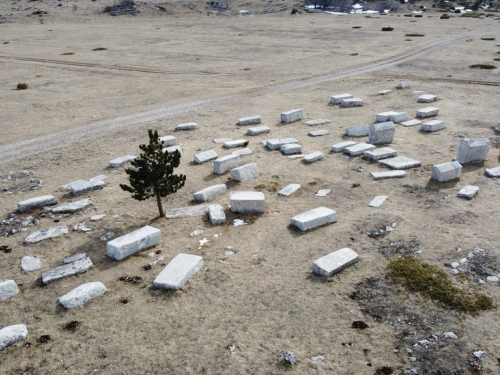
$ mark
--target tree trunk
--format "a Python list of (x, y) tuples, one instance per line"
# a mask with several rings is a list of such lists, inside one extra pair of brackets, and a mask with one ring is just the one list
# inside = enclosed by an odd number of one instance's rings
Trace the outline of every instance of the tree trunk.
[(159, 211), (160, 216), (161, 218), (165, 217), (165, 213), (163, 209), (161, 201), (161, 197), (160, 197), (159, 193), (156, 193), (157, 203)]

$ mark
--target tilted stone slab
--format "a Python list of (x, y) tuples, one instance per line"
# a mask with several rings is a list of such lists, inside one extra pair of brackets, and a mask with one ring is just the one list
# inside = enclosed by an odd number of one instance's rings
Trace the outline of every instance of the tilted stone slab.
[(254, 125), (261, 124), (261, 117), (257, 115), (253, 115), (255, 116), (250, 116), (239, 118), (238, 123), (238, 125), (242, 126), (249, 125)]
[(472, 199), (479, 191), (480, 190), (479, 187), (471, 185), (468, 185), (463, 188), (457, 193), (458, 197), (469, 199)]
[(289, 224), (296, 227), (302, 231), (306, 231), (314, 228), (328, 224), (337, 222), (337, 215), (335, 211), (326, 207), (319, 207), (295, 216), (291, 220)]
[(471, 163), (478, 163), (482, 162), (486, 159), (489, 149), (489, 144), (490, 142), (488, 138), (481, 139), (463, 139), (460, 144), (457, 155), (456, 160), (462, 164)]
[(218, 158), (218, 154), (213, 150), (209, 150), (207, 151), (206, 151), (196, 154), (193, 159), (193, 162), (199, 164)]
[(265, 126), (261, 126), (259, 127), (248, 128), (247, 131), (247, 135), (252, 136), (256, 136), (262, 134), (269, 133), (271, 129), (269, 127)]
[(400, 123), (409, 120), (409, 114), (406, 112), (398, 112), (390, 115), (389, 116), (388, 120), (393, 122), (396, 123)]
[(295, 138), (284, 138), (280, 139), (271, 139), (266, 141), (266, 147), (271, 150), (280, 150), (282, 146), (286, 144), (299, 143)]
[(31, 244), (39, 242), (50, 238), (54, 238), (68, 233), (68, 228), (65, 226), (58, 226), (54, 227), (46, 228), (32, 233), (25, 238), (24, 243), (27, 244)]
[(237, 139), (239, 140), (228, 141), (223, 143), (223, 147), (228, 148), (244, 147), (248, 145), (249, 142), (247, 140), (243, 139)]
[(121, 166), (126, 163), (133, 161), (136, 157), (132, 155), (127, 155), (111, 160), (110, 163), (110, 167), (113, 168), (117, 168)]
[(34, 271), (40, 269), (41, 265), (41, 260), (36, 257), (28, 256), (24, 256), (21, 261), (21, 269), (26, 272), (29, 272)]
[(230, 201), (231, 211), (235, 213), (265, 213), (265, 197), (262, 192), (242, 191), (231, 192)]
[(116, 260), (121, 260), (142, 250), (158, 245), (161, 239), (161, 232), (160, 230), (150, 226), (145, 226), (134, 231), (119, 237), (107, 243), (106, 250), (109, 257)]
[(215, 225), (221, 224), (226, 222), (226, 217), (223, 206), (218, 204), (213, 204), (208, 207), (208, 217), (211, 223)]
[(301, 109), (295, 109), (293, 110), (292, 110), (281, 113), (281, 122), (284, 123), (290, 123), (298, 121), (302, 119), (303, 117), (303, 110)]
[(417, 113), (417, 118), (425, 118), (435, 116), (437, 116), (439, 112), (439, 108), (433, 107), (427, 107), (416, 111), (418, 112)]
[(194, 200), (199, 202), (203, 202), (209, 200), (209, 199), (217, 197), (226, 193), (227, 192), (227, 188), (225, 184), (217, 184), (219, 185), (214, 185), (201, 190), (195, 193), (194, 194)]
[(90, 191), (103, 189), (105, 185), (104, 181), (100, 180), (86, 180), (88, 181), (83, 181), (72, 184), (70, 190), (71, 194), (74, 196)]
[(391, 115), (396, 115), (400, 112), (390, 111), (386, 111), (388, 112), (384, 112), (376, 114), (375, 121), (378, 122), (385, 122), (389, 121)]
[(309, 126), (314, 126), (328, 123), (331, 121), (328, 119), (313, 119), (315, 120), (310, 120), (305, 122), (305, 124)]
[(412, 120), (401, 122), (401, 125), (406, 126), (404, 127), (409, 127), (419, 125), (421, 124), (421, 121), (414, 119)]
[(105, 175), (99, 175), (86, 180), (77, 180), (66, 184), (61, 187), (68, 190), (71, 190), (72, 186), (75, 185), (79, 185), (85, 182), (103, 181), (108, 177)]
[(398, 89), (402, 89), (409, 88), (410, 86), (410, 81), (403, 81), (399, 83), (396, 87)]
[(386, 179), (393, 178), (401, 178), (405, 176), (406, 172), (402, 170), (394, 170), (396, 171), (377, 172), (373, 172), (371, 173), (372, 177), (376, 180)]
[(334, 95), (330, 97), (330, 103), (333, 104), (339, 104), (345, 99), (349, 99), (353, 98), (353, 95), (347, 93), (343, 93), (345, 94)]
[(209, 205), (199, 205), (197, 206), (191, 206), (178, 208), (170, 209), (166, 211), (166, 218), (172, 219), (177, 218), (182, 218), (193, 217), (204, 216), (207, 214)]
[(500, 177), (500, 166), (498, 166), (498, 167), (486, 169), (485, 172), (487, 176), (496, 178), (499, 177)]
[(193, 130), (197, 129), (198, 126), (197, 123), (193, 122), (188, 122), (190, 123), (185, 123), (177, 125), (175, 129), (176, 131), (189, 130)]
[(367, 125), (360, 125), (358, 126), (354, 126), (345, 128), (345, 133), (347, 136), (354, 137), (359, 137), (368, 136), (369, 134), (369, 126)]
[(259, 176), (259, 171), (256, 163), (250, 163), (237, 168), (231, 170), (230, 172), (232, 180), (243, 182), (253, 179)]
[(62, 205), (55, 207), (50, 211), (55, 214), (69, 213), (73, 213), (79, 210), (89, 206), (92, 205), (92, 201), (90, 199), (86, 198), (87, 199), (84, 199)]
[(67, 264), (75, 262), (82, 259), (87, 258), (87, 254), (85, 253), (78, 253), (74, 255), (66, 258), (63, 261), (64, 264)]
[(89, 257), (86, 257), (67, 264), (54, 268), (42, 274), (42, 283), (45, 284), (67, 277), (87, 272), (91, 268), (93, 267), (93, 263)]
[(372, 200), (368, 205), (370, 207), (379, 207), (385, 202), (388, 197), (389, 196), (382, 195), (381, 196), (377, 196), (374, 198)]
[(90, 282), (79, 286), (68, 293), (60, 297), (58, 300), (65, 308), (70, 309), (78, 307), (89, 302), (93, 299), (99, 297), (107, 291), (106, 287), (100, 282)]
[(31, 209), (56, 204), (56, 198), (51, 195), (44, 195), (46, 196), (42, 196), (33, 198), (19, 202), (18, 203), (18, 211), (20, 212), (24, 212)]
[(391, 148), (387, 147), (383, 148), (379, 148), (363, 152), (364, 157), (371, 160), (379, 160), (397, 156), (397, 151)]
[(327, 135), (330, 133), (326, 130), (314, 130), (316, 131), (311, 131), (307, 134), (312, 137), (315, 137)]
[(387, 166), (392, 169), (396, 169), (399, 170), (412, 168), (417, 167), (421, 165), (420, 161), (403, 156), (397, 156), (397, 157), (380, 160), (379, 163)]
[(214, 143), (219, 144), (229, 141), (233, 140), (233, 138), (218, 138), (213, 140)]
[(358, 107), (363, 106), (363, 100), (358, 98), (350, 98), (348, 99), (343, 99), (340, 104), (342, 108), (354, 107)]
[(388, 144), (392, 143), (395, 133), (395, 126), (393, 122), (389, 120), (389, 122), (378, 123), (374, 124), (369, 127), (369, 136), (368, 143), (376, 145), (383, 144)]
[(304, 155), (303, 161), (306, 163), (312, 163), (323, 159), (324, 157), (324, 156), (321, 152), (317, 151), (314, 152), (309, 154), (308, 153), (305, 157)]
[(301, 154), (302, 153), (302, 149), (300, 145), (295, 143), (291, 144), (286, 144), (282, 146), (280, 150), (282, 154), (287, 155)]
[(331, 276), (341, 271), (345, 268), (357, 262), (359, 258), (356, 252), (349, 248), (343, 248), (329, 254), (314, 261), (312, 267), (314, 273), (320, 276), (327, 277)]
[(5, 280), (7, 281), (0, 282), (0, 301), (3, 301), (11, 298), (19, 293), (19, 290), (17, 285), (15, 281), (13, 280)]
[(337, 153), (342, 152), (346, 149), (345, 148), (356, 145), (357, 143), (353, 141), (346, 141), (344, 142), (338, 143), (331, 146), (331, 152)]
[(432, 179), (437, 181), (442, 182), (453, 180), (459, 178), (462, 170), (462, 165), (457, 161), (448, 162), (432, 166)]
[(5, 327), (0, 330), (0, 351), (2, 351), (7, 347), (27, 338), (28, 332), (26, 325), (22, 324), (16, 324), (18, 325), (13, 325)]
[(433, 121), (426, 122), (422, 124), (420, 130), (423, 132), (433, 132), (441, 130), (446, 128), (445, 123), (444, 121), (436, 120), (431, 120)]
[(181, 289), (203, 266), (203, 258), (200, 256), (180, 253), (166, 266), (156, 278), (153, 283), (154, 287), (162, 289), (173, 290)]
[(299, 184), (289, 184), (284, 188), (279, 191), (278, 192), (279, 195), (286, 196), (290, 196), (301, 188), (301, 185)]
[(173, 146), (177, 144), (177, 138), (174, 136), (164, 136), (159, 138), (159, 141), (162, 145), (163, 148)]
[(170, 146), (162, 149), (163, 154), (164, 153), (168, 153), (171, 154), (176, 152), (176, 151), (182, 154), (182, 150), (180, 145), (173, 145), (175, 146)]
[(239, 166), (240, 162), (240, 156), (238, 155), (227, 155), (214, 160), (214, 173), (220, 175), (226, 173), (226, 172)]
[(418, 97), (417, 102), (420, 103), (428, 103), (433, 102), (437, 100), (437, 96), (436, 95), (426, 94)]
[(389, 90), (389, 89), (387, 90), (383, 90), (378, 92), (378, 95), (387, 95), (393, 92), (391, 91), (393, 90)]
[(252, 150), (249, 148), (242, 148), (244, 149), (239, 149), (232, 152), (232, 155), (240, 155), (238, 156), (248, 155), (252, 154)]
[(359, 143), (352, 146), (346, 147), (343, 152), (351, 156), (356, 156), (361, 155), (366, 151), (373, 150), (377, 147), (375, 145), (366, 143)]

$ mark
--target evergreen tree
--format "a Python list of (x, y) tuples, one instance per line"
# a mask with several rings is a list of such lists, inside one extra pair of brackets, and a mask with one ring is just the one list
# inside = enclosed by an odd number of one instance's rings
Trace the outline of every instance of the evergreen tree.
[(140, 201), (148, 199), (156, 196), (160, 217), (165, 217), (165, 213), (162, 206), (161, 199), (175, 192), (185, 185), (186, 176), (181, 174), (177, 175), (173, 174), (174, 168), (179, 167), (181, 155), (177, 149), (174, 153), (163, 152), (162, 144), (160, 143), (157, 131), (148, 130), (149, 138), (149, 144), (144, 144), (139, 146), (142, 152), (138, 158), (131, 162), (132, 168), (125, 170), (129, 178), (130, 186), (123, 184), (119, 184), (122, 189), (131, 193), (133, 198)]

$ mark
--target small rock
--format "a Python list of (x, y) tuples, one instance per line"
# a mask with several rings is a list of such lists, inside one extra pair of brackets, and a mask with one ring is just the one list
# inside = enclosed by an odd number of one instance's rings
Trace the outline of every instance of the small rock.
[(452, 262), (451, 265), (451, 267), (455, 268), (459, 267), (460, 264), (457, 262)]
[(100, 237), (101, 242), (102, 241), (106, 241), (114, 237), (115, 235), (115, 233), (113, 232), (107, 232), (107, 233)]
[(409, 357), (409, 361), (412, 362), (416, 362), (417, 358), (416, 360), (416, 357)]
[(480, 359), (486, 356), (488, 354), (484, 351), (480, 350), (478, 351), (476, 351), (473, 353), (476, 358), (479, 359)]
[(291, 365), (293, 365), (296, 363), (296, 359), (293, 353), (287, 350), (286, 350), (281, 353), (281, 357), (285, 360), (284, 361)]
[(324, 356), (320, 355), (316, 356), (315, 356), (311, 358), (312, 361), (316, 363), (324, 363), (326, 362)]
[(458, 339), (458, 336), (453, 332), (447, 332), (443, 333), (442, 337), (444, 338), (442, 339)]
[(94, 222), (94, 221), (98, 221), (105, 217), (107, 215), (105, 214), (98, 214), (100, 215), (95, 215), (91, 216), (90, 220)]
[(33, 271), (40, 269), (41, 265), (41, 261), (38, 258), (30, 256), (26, 256), (22, 258), (21, 262), (21, 266), (22, 270), (26, 272)]
[(196, 230), (190, 233), (189, 235), (190, 237), (194, 237), (199, 235), (203, 233), (203, 230), (199, 229), (200, 230)]
[(449, 272), (453, 275), (458, 275), (460, 273), (459, 270), (455, 269), (453, 269)]
[(323, 197), (327, 195), (331, 192), (331, 189), (324, 189), (320, 190), (315, 194), (316, 196)]
[(499, 280), (500, 279), (496, 276), (489, 276), (485, 279), (487, 279), (487, 281), (492, 282), (498, 282)]
[(409, 348), (406, 348), (405, 350), (407, 354), (412, 354), (413, 352), (413, 350)]
[(405, 370), (404, 373), (404, 375), (418, 375), (418, 373), (416, 369), (408, 369), (410, 370)]

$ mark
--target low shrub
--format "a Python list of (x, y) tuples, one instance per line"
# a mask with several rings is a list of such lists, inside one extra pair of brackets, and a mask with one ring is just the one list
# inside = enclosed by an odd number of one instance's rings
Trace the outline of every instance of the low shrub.
[(426, 34), (412, 33), (407, 33), (409, 34), (405, 34), (405, 36), (410, 37), (424, 37), (425, 35)]
[(103, 51), (108, 49), (106, 48), (105, 48), (99, 47), (101, 48), (95, 48), (91, 50), (93, 51)]
[(413, 17), (417, 18), (421, 18), (424, 16), (421, 14), (417, 14)]
[(485, 69), (489, 70), (496, 69), (497, 67), (493, 65), (483, 64), (476, 64), (468, 66), (472, 69)]
[(28, 84), (26, 83), (18, 83), (17, 85), (17, 89), (20, 90), (24, 90), (28, 89)]
[(451, 17), (447, 14), (444, 14), (440, 16), (440, 19), (448, 19)]
[(359, 26), (354, 26), (351, 28), (355, 29), (359, 29), (363, 27)]
[(62, 55), (74, 55), (74, 53), (72, 52), (67, 52), (65, 53), (60, 54)]
[(392, 31), (395, 29), (392, 27), (384, 27), (380, 30), (383, 31)]
[(481, 40), (488, 41), (493, 41), (496, 39), (493, 37), (483, 37), (485, 38), (481, 38)]

